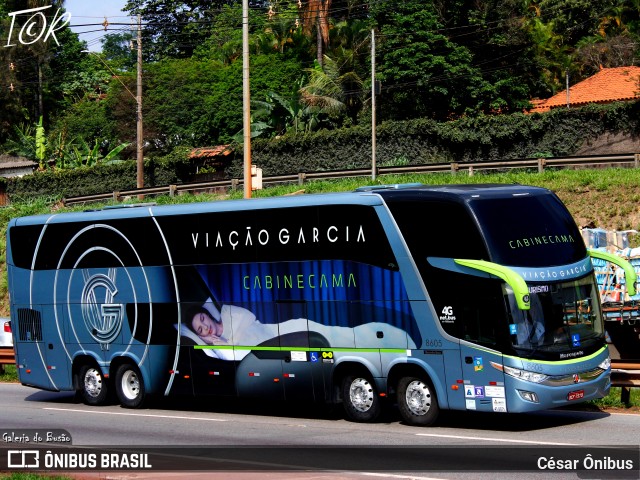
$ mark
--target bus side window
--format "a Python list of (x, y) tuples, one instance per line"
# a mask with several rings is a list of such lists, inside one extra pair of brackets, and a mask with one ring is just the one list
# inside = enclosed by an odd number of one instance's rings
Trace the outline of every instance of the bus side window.
[[(498, 281), (451, 272), (445, 272), (444, 278), (446, 281), (439, 284), (434, 283), (430, 292), (432, 300), (442, 327), (448, 334), (464, 340), (489, 346), (496, 345), (497, 339), (496, 325), (503, 325), (506, 330), (506, 323), (504, 303), (500, 282)], [(451, 289), (451, 284), (457, 287)], [(464, 284), (464, 288), (459, 287)]]

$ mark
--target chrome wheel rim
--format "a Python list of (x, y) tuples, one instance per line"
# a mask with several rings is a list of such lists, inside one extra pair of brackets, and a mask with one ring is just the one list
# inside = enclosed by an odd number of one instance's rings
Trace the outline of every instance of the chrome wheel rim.
[(86, 371), (84, 378), (84, 389), (86, 393), (90, 396), (95, 398), (99, 396), (102, 390), (102, 377), (99, 371), (95, 368), (91, 368)]
[(349, 399), (352, 406), (357, 410), (361, 412), (366, 412), (373, 406), (374, 397), (373, 388), (369, 381), (363, 378), (356, 378), (351, 384), (349, 390)]
[(427, 414), (431, 406), (432, 399), (430, 391), (427, 385), (423, 382), (418, 380), (413, 380), (407, 387), (405, 395), (405, 402), (410, 412), (415, 415), (421, 416)]

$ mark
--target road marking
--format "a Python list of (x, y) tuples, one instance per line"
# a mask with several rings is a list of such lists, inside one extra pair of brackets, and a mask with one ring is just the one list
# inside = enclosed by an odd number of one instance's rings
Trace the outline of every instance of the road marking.
[(580, 446), (580, 444), (569, 443), (551, 442), (535, 441), (521, 440), (501, 438), (483, 437), (462, 436), (452, 435), (431, 434), (425, 433), (419, 433), (415, 436), (425, 436), (442, 438), (446, 438), (468, 440), (482, 440), (500, 442), (529, 444), (540, 445), (570, 446)]
[(432, 477), (424, 477), (412, 475), (392, 474), (387, 473), (365, 472), (344, 472), (347, 473), (352, 473), (356, 475), (375, 477), (380, 477), (393, 479), (420, 480), (445, 480), (440, 478)]
[(194, 417), (171, 415), (145, 414), (120, 412), (111, 412), (91, 410), (57, 408), (49, 407), (45, 407), (44, 410), (49, 410), (69, 412), (87, 413), (94, 415), (100, 414), (109, 415), (136, 416), (137, 417), (149, 417), (160, 418), (175, 419), (196, 420), (201, 421), (224, 422), (229, 421), (224, 419), (198, 417)]

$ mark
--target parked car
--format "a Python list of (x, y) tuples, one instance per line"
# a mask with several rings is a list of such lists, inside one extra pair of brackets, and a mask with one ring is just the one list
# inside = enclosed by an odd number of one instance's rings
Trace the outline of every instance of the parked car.
[(13, 348), (13, 342), (12, 335), (11, 331), (10, 318), (4, 318), (0, 317), (0, 348)]
[(0, 374), (4, 373), (4, 366), (7, 364), (12, 364), (15, 362), (15, 358), (13, 348), (13, 342), (11, 328), (10, 318), (4, 318), (0, 317)]

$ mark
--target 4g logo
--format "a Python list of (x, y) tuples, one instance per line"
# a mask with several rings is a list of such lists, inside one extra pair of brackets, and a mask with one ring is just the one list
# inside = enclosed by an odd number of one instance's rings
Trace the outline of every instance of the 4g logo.
[(439, 319), (442, 323), (454, 323), (456, 319), (456, 318), (453, 312), (453, 307), (451, 306), (445, 306), (442, 310)]
[(4, 47), (10, 47), (18, 44), (12, 43), (12, 39), (16, 16), (20, 15), (33, 13), (22, 26), (19, 31), (17, 38), (18, 42), (23, 45), (30, 45), (38, 41), (44, 36), (43, 42), (46, 42), (51, 37), (55, 40), (56, 44), (60, 45), (56, 36), (55, 32), (65, 27), (69, 22), (71, 18), (71, 14), (66, 12), (59, 16), (60, 9), (57, 10), (51, 23), (47, 28), (47, 19), (42, 11), (52, 7), (52, 5), (18, 11), (10, 13), (11, 21), (7, 43)]

